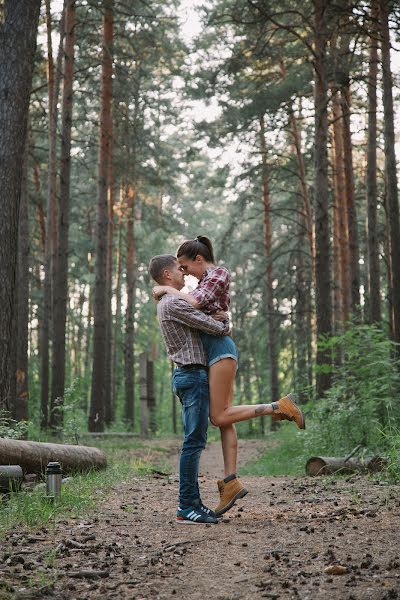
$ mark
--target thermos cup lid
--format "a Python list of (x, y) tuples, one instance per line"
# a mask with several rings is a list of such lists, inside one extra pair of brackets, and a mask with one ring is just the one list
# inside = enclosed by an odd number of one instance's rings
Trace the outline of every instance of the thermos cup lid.
[(49, 462), (47, 466), (47, 471), (50, 472), (57, 473), (61, 473), (61, 466), (59, 462)]

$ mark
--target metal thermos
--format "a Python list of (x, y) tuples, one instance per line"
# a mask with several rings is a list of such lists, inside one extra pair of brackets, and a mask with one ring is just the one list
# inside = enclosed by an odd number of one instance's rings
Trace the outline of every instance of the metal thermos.
[(59, 462), (49, 462), (47, 466), (46, 475), (46, 492), (48, 498), (56, 498), (60, 497), (61, 493), (61, 489), (62, 473), (61, 466)]

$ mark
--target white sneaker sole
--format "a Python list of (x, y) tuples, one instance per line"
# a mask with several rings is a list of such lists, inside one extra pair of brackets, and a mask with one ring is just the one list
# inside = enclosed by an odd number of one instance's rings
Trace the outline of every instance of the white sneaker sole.
[(180, 524), (199, 525), (211, 525), (218, 524), (218, 522), (216, 523), (208, 523), (200, 521), (195, 521), (183, 519), (176, 519), (175, 523)]

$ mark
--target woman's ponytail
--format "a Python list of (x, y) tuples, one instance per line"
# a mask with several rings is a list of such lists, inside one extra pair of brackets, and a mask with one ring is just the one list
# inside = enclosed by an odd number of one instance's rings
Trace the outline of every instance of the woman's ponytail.
[(208, 262), (214, 264), (215, 262), (212, 244), (209, 238), (205, 236), (198, 236), (193, 240), (188, 240), (184, 242), (180, 246), (177, 251), (177, 258), (184, 256), (191, 260), (195, 260), (196, 256), (200, 255)]

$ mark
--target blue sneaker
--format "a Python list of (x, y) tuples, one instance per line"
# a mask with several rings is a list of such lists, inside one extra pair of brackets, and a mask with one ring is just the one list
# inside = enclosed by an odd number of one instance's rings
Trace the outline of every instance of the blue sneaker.
[(207, 515), (213, 518), (218, 518), (215, 512), (211, 509), (206, 506), (201, 502), (200, 501), (200, 505), (197, 508), (199, 509)]
[(201, 508), (191, 507), (183, 509), (182, 510), (179, 506), (176, 515), (176, 523), (199, 524), (218, 524), (218, 518), (211, 516), (205, 512)]

